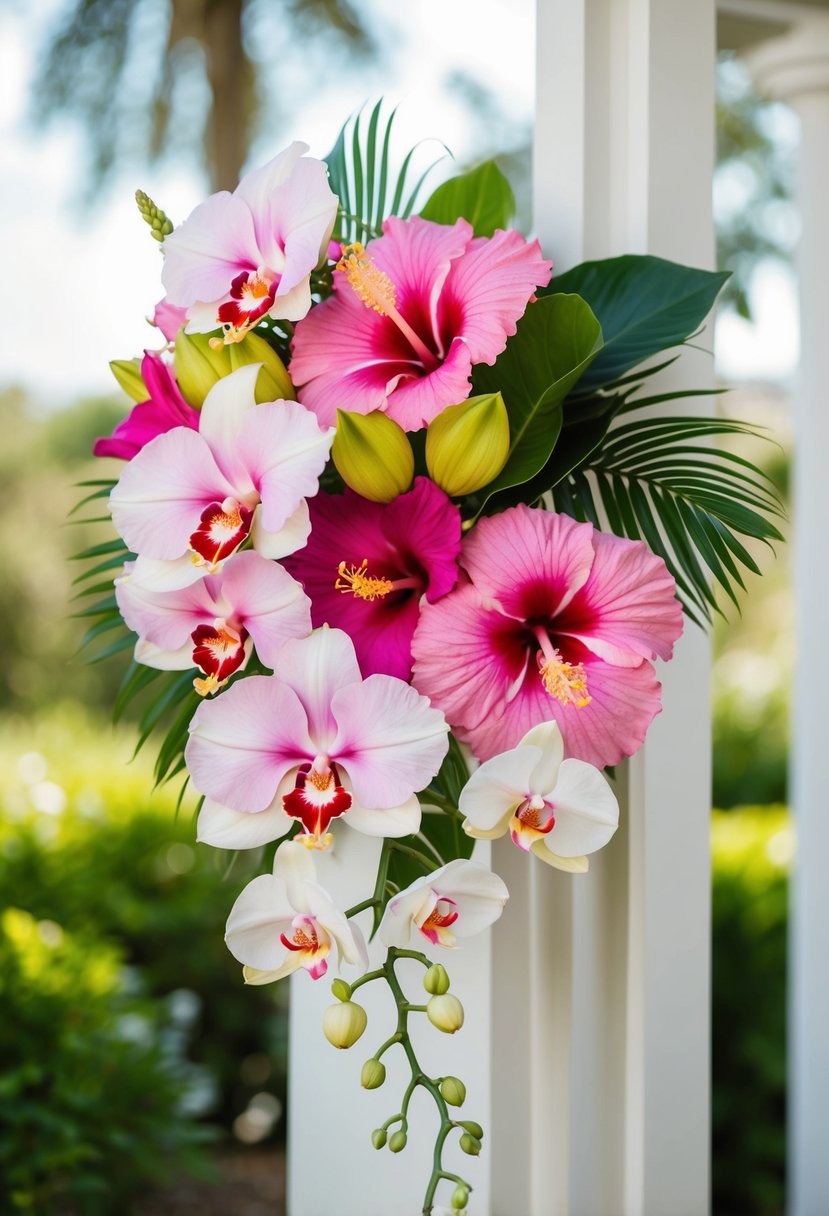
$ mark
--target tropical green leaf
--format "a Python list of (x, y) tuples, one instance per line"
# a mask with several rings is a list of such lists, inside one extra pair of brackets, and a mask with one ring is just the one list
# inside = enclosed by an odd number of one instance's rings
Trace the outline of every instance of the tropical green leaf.
[(489, 160), (476, 168), (451, 178), (437, 187), (420, 211), (421, 217), (441, 224), (452, 225), (459, 218), (464, 218), (471, 224), (476, 236), (491, 237), (496, 229), (506, 229), (515, 212), (515, 198), (509, 183), (494, 161)]
[(562, 425), (562, 401), (602, 349), (602, 336), (598, 321), (587, 303), (577, 295), (549, 295), (530, 305), (494, 366), (479, 365), (474, 371), (474, 393), (502, 392), (510, 420), (510, 450), (504, 469), (485, 491), (486, 497), (530, 481), (544, 465), (555, 445)]
[(686, 267), (651, 255), (625, 255), (620, 257), (585, 263), (553, 279), (545, 292), (573, 292), (583, 297), (590, 305), (601, 324), (604, 341), (603, 350), (579, 383), (578, 392), (590, 392), (612, 383), (643, 361), (687, 340), (703, 324), (728, 274)]

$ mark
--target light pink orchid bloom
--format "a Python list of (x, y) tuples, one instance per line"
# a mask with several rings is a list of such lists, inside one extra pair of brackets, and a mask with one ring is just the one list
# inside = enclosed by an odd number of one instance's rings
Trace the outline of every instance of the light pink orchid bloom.
[[(232, 685), (218, 699), (200, 704), (191, 724), (185, 759), (195, 788), (218, 807), (220, 847), (252, 847), (244, 821), (238, 825), (239, 846), (228, 843), (236, 834), (229, 813), (261, 823), (261, 832), (271, 840), (285, 834), (293, 819), (302, 822), (307, 845), (325, 848), (332, 841), (328, 828), (333, 818), (342, 816), (351, 827), (373, 836), (402, 836), (418, 830), (421, 809), (415, 792), (425, 787), (439, 768), (448, 747), (447, 728), (441, 713), (401, 680), (378, 673), (362, 680), (352, 642), (344, 632), (323, 627), (304, 639), (286, 641), (279, 654), (278, 676), (251, 676)], [(200, 820), (199, 838), (208, 839)]]
[(223, 326), (226, 342), (239, 341), (264, 316), (292, 321), (305, 317), (311, 306), (310, 275), (327, 249), (339, 203), (328, 185), (326, 165), (303, 155), (309, 147), (297, 141), (264, 166), (245, 175), (233, 193), (223, 191), (213, 195), (193, 211), (187, 220), (165, 238), (163, 247), (165, 258), (162, 279), (166, 291), (165, 304), (187, 310), (189, 333), (206, 333)]
[(588, 867), (587, 855), (598, 850), (610, 840), (618, 825), (619, 806), (607, 779), (596, 767), (576, 759), (564, 759), (564, 743), (557, 723), (545, 722), (530, 729), (517, 746), (486, 761), (473, 773), (460, 796), (459, 809), (466, 817), (463, 830), (477, 839), (493, 839), (510, 832), (514, 843), (557, 869), (583, 873)]
[(189, 560), (203, 573), (216, 571), (249, 535), (255, 549), (265, 557), (280, 558), (305, 543), (310, 527), (306, 497), (315, 494), (335, 432), (321, 430), (313, 414), (297, 402), (284, 400), (256, 405), (253, 392), (260, 365), (247, 365), (219, 380), (208, 394), (200, 413), (198, 432), (181, 427), (156, 437), (129, 462), (109, 498), (114, 525), (132, 551), (143, 557), (181, 564), (183, 582), (192, 581)]
[(424, 942), (445, 947), (454, 947), (455, 939), (473, 936), (483, 931), (498, 919), (509, 897), (507, 888), (502, 879), (484, 866), (472, 861), (457, 859), (416, 881), (389, 901), (378, 930), (380, 938), (387, 946), (405, 948), (414, 943), (422, 948)]
[(232, 955), (244, 965), (245, 981), (250, 984), (263, 984), (276, 981), (303, 967), (313, 979), (321, 978), (328, 970), (328, 958), (333, 946), (337, 953), (339, 966), (344, 962), (367, 969), (368, 959), (365, 943), (359, 928), (351, 925), (317, 881), (313, 855), (297, 842), (284, 842), (276, 851), (273, 874), (258, 876), (244, 889), (234, 904), (227, 922), (225, 940)]
[(274, 669), (281, 646), (290, 638), (307, 636), (311, 629), (310, 602), (300, 587), (280, 565), (249, 551), (229, 557), (220, 571), (177, 590), (158, 590), (149, 579), (140, 577), (147, 564), (126, 563), (124, 575), (116, 580), (116, 597), (119, 609), (128, 627), (138, 634), (135, 659), (152, 667), (181, 671), (196, 665), (204, 674), (193, 681), (201, 696), (217, 691), (231, 675), (245, 664), (254, 645), (261, 662)]

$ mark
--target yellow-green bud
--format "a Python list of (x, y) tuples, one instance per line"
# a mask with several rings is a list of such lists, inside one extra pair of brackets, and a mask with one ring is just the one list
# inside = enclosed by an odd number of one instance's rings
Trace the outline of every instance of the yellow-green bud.
[(164, 238), (173, 231), (173, 225), (163, 210), (159, 208), (147, 194), (140, 190), (136, 190), (135, 197), (138, 208), (143, 219), (150, 227), (152, 237), (159, 242), (163, 242)]
[(469, 1190), (464, 1184), (458, 1184), (453, 1193), (451, 1199), (451, 1207), (456, 1210), (461, 1210), (465, 1208), (468, 1202), (469, 1196)]
[(440, 1092), (447, 1104), (459, 1107), (463, 1104), (466, 1098), (466, 1088), (463, 1082), (458, 1078), (453, 1076), (449, 1076), (444, 1078), (440, 1085)]
[(345, 1002), (350, 1000), (351, 994), (351, 987), (347, 982), (340, 978), (335, 978), (332, 983), (331, 988), (332, 994), (340, 1001)]
[(427, 429), (425, 452), (429, 475), (450, 497), (469, 494), (487, 485), (501, 472), (507, 460), (510, 439), (508, 415), (501, 392), (468, 398), (460, 404), (446, 408), (434, 419)]
[(387, 1134), (385, 1128), (378, 1128), (373, 1131), (371, 1135), (371, 1141), (374, 1148), (378, 1150), (383, 1148), (387, 1141)]
[(363, 1007), (351, 1001), (345, 1001), (329, 1007), (325, 1012), (323, 1018), (323, 1030), (326, 1037), (333, 1046), (340, 1049), (350, 1048), (361, 1037), (367, 1026), (367, 1015)]
[(479, 1155), (481, 1149), (481, 1145), (480, 1141), (469, 1133), (465, 1132), (460, 1139), (460, 1147), (462, 1151), (468, 1155), (475, 1156)]
[(433, 996), (426, 1005), (426, 1012), (430, 1021), (437, 1029), (450, 1034), (454, 1033), (462, 1027), (464, 1020), (464, 1009), (458, 998), (448, 993)]
[(366, 415), (337, 410), (337, 429), (332, 448), (332, 457), (335, 465), (347, 486), (365, 498), (375, 502), (387, 503), (410, 488), (414, 474), (414, 457), (411, 446), (404, 430), (386, 414), (378, 410)]
[(382, 1086), (386, 1078), (386, 1070), (382, 1062), (373, 1058), (366, 1061), (363, 1066), (361, 1074), (361, 1083), (363, 1087), (370, 1090)]
[(118, 384), (134, 402), (139, 403), (149, 399), (149, 393), (140, 373), (140, 363), (138, 359), (130, 360), (116, 360), (110, 361), (110, 368)]
[(262, 363), (255, 387), (255, 400), (259, 403), (283, 399), (294, 399), (295, 393), (287, 372), (281, 360), (264, 339), (254, 334), (249, 334), (239, 343), (211, 345), (211, 337), (205, 334), (187, 334), (183, 327), (176, 336), (174, 350), (174, 370), (182, 396), (193, 408), (200, 408), (209, 392), (218, 380), (241, 367), (254, 363)]
[(441, 995), (447, 992), (450, 986), (450, 982), (448, 974), (442, 964), (433, 964), (426, 971), (423, 978), (423, 985), (425, 990), (432, 995)]
[(458, 1122), (460, 1126), (478, 1140), (482, 1140), (484, 1136), (484, 1131), (480, 1124), (474, 1121), (468, 1120)]
[(401, 1151), (406, 1147), (407, 1141), (406, 1133), (401, 1130), (397, 1130), (389, 1139), (389, 1148), (393, 1153), (397, 1153)]

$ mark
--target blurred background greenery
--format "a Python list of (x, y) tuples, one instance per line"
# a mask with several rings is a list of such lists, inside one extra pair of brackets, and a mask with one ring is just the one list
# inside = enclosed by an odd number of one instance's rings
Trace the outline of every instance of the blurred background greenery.
[[(22, 387), (0, 389), (0, 468), (8, 517), (0, 607), (6, 631), (0, 678), (0, 885), (5, 909), (0, 916), (0, 1211), (37, 1214), (175, 1213), (194, 1210), (194, 1194), (213, 1194), (215, 1206), (200, 1209), (253, 1215), (279, 1210), (275, 1148), (284, 1139), (286, 987), (245, 989), (221, 939), (228, 908), (261, 858), (234, 863), (194, 843), (193, 805), (172, 786), (152, 792), (151, 754), (130, 760), (136, 737), (128, 719), (115, 730), (108, 719), (126, 656), (89, 666), (76, 654), (83, 622), (74, 618), (71, 553), (107, 537), (105, 524), (74, 524), (75, 482), (107, 473), (88, 456), (95, 436), (108, 433), (127, 408), (119, 393), (46, 411)], [(786, 880), (794, 845), (785, 803), (791, 612), (787, 561), (760, 556), (767, 574), (750, 585), (742, 616), (715, 629), (713, 844), (714, 872), (714, 1212), (727, 1216), (776, 1216), (783, 1211), (785, 1127), (785, 1004)], [(89, 143), (89, 190), (98, 189), (123, 158), (139, 166), (157, 155), (189, 156), (215, 184), (232, 185), (263, 122), (271, 124), (270, 151), (280, 145), (279, 121), (295, 104), (295, 61), (279, 93), (270, 70), (274, 48), (290, 46), (310, 81), (319, 76), (321, 56), (336, 54), (352, 65), (371, 64), (386, 44), (383, 25), (346, 0), (290, 0), (273, 23), (273, 7), (259, 0), (71, 1), (41, 33), (40, 69), (32, 90), (33, 118), (44, 124), (58, 111), (77, 120)], [(779, 110), (755, 99), (738, 64), (726, 61), (720, 68), (719, 153), (715, 198), (721, 264), (736, 272), (725, 308), (750, 317), (757, 268), (789, 262), (797, 228), (789, 200), (792, 146)], [(478, 156), (500, 151), (527, 214), (527, 124), (504, 116), (485, 79), (459, 71), (444, 83), (468, 112)], [(785, 492), (788, 480), (785, 390), (743, 383), (722, 408), (766, 421), (780, 445), (752, 451)], [(263, 1145), (268, 1147), (262, 1191), (220, 1190), (240, 1152), (249, 1178)], [(155, 65), (143, 88), (135, 88), (135, 48), (139, 43)], [(179, 1193), (182, 1173), (209, 1180), (209, 1191)], [(95, 72), (96, 88), (74, 87)]]

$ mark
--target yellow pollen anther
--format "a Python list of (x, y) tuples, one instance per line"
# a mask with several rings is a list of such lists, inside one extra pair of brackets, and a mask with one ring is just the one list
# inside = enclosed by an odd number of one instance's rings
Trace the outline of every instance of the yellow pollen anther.
[(343, 247), (341, 257), (335, 269), (346, 274), (351, 287), (365, 305), (384, 316), (396, 310), (396, 289), (388, 275), (377, 266), (366, 252), (362, 244), (358, 242)]
[(386, 578), (368, 576), (366, 572), (368, 563), (365, 557), (358, 567), (353, 566), (347, 567), (344, 561), (339, 563), (338, 570), (338, 577), (335, 583), (335, 588), (343, 593), (352, 593), (358, 598), (371, 602), (388, 594), (394, 589), (394, 584)]
[(561, 660), (557, 651), (554, 651), (555, 658), (547, 658), (540, 652), (538, 656), (539, 673), (546, 691), (563, 704), (572, 704), (579, 708), (587, 706), (592, 699), (587, 691), (586, 673), (583, 664), (571, 664)]
[(219, 688), (220, 683), (216, 674), (209, 674), (206, 678), (197, 677), (193, 681), (193, 685), (198, 694), (203, 697), (215, 692)]
[(317, 791), (324, 792), (329, 788), (333, 780), (333, 774), (329, 771), (321, 772), (312, 768), (308, 773), (306, 779)]

